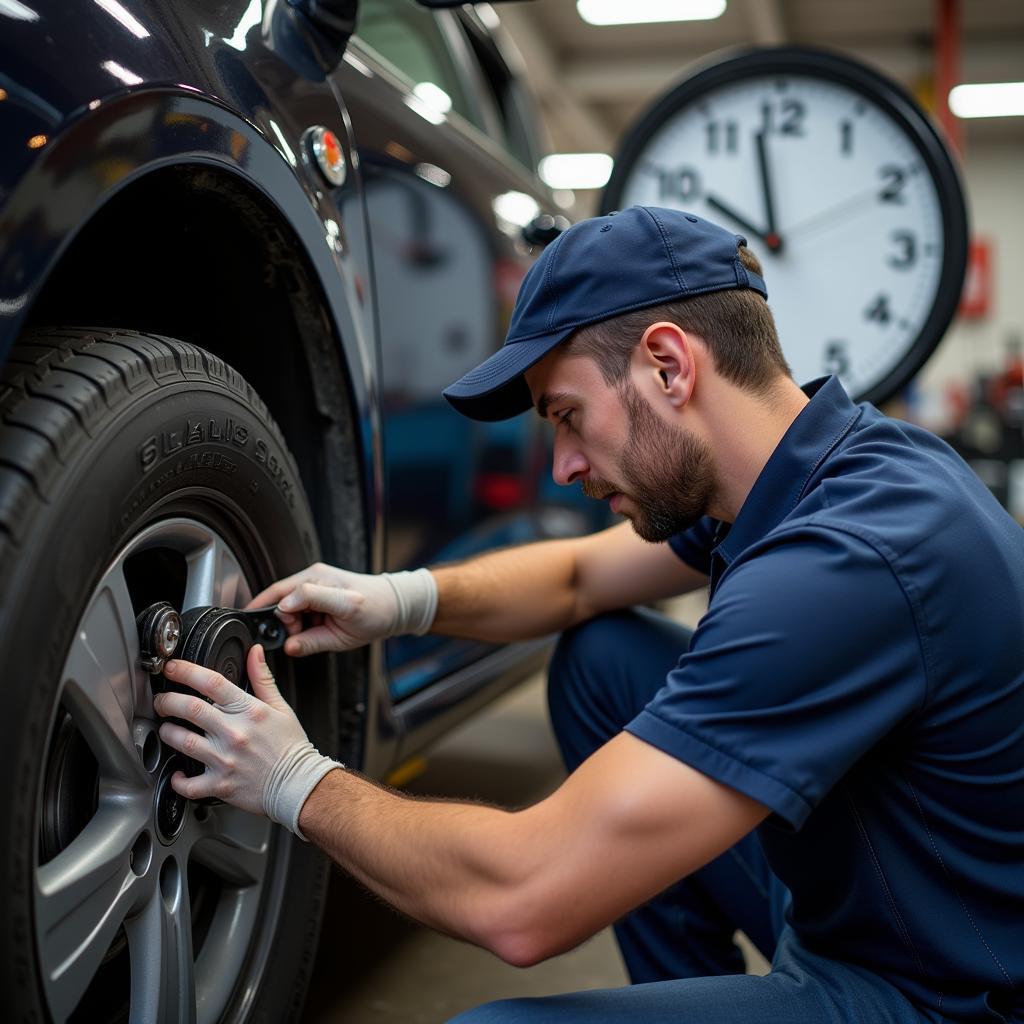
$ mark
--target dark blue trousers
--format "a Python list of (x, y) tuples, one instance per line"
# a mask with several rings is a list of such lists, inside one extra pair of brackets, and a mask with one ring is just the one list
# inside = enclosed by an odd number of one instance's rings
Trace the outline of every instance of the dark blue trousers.
[[(770, 870), (755, 834), (749, 835), (712, 862), (617, 922), (613, 928), (633, 985), (627, 988), (491, 1003), (456, 1017), (457, 1024), (517, 1024), (661, 1021), (677, 1024), (788, 1024), (807, 1021), (919, 1024), (924, 1019), (893, 986), (861, 969), (824, 960), (803, 949), (783, 919), (789, 893)], [(562, 635), (549, 670), (549, 705), (552, 724), (567, 767), (570, 772), (634, 718), (662, 685), (666, 675), (689, 646), (691, 631), (652, 611), (639, 609), (601, 615)], [(772, 972), (764, 979), (745, 975), (743, 959), (732, 937), (740, 928), (772, 964)]]
[[(744, 972), (744, 960), (732, 937), (740, 928), (770, 961), (782, 926), (787, 891), (770, 871), (756, 836), (752, 833), (724, 854), (617, 923), (614, 930), (631, 980), (638, 983)], [(548, 697), (552, 725), (569, 773), (623, 729), (650, 701), (691, 641), (691, 631), (655, 612), (639, 609), (603, 615), (563, 635), (550, 664)]]

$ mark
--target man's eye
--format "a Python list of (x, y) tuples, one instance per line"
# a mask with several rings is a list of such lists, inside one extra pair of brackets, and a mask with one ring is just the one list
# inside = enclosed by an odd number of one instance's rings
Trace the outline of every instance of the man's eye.
[(574, 412), (572, 409), (559, 415), (558, 420), (559, 425), (563, 425), (568, 426), (571, 430), (572, 426), (572, 419)]

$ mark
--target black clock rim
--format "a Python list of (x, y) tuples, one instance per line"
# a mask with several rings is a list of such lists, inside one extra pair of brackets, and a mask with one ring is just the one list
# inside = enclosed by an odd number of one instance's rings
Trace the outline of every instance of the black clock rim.
[(862, 94), (888, 113), (906, 131), (936, 185), (943, 228), (944, 248), (935, 300), (922, 328), (897, 365), (881, 380), (851, 398), (880, 405), (898, 393), (917, 374), (942, 339), (958, 307), (967, 265), (968, 221), (960, 173), (936, 126), (903, 86), (874, 69), (835, 51), (816, 47), (784, 46), (735, 49), (714, 53), (656, 101), (625, 136), (615, 159), (612, 175), (601, 197), (600, 210), (602, 214), (618, 209), (625, 183), (640, 153), (668, 118), (714, 88), (740, 80), (771, 74), (802, 75), (806, 77), (827, 78)]

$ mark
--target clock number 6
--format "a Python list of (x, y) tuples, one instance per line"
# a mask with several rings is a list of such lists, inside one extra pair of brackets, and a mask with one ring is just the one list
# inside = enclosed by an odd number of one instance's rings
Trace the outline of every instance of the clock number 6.
[(849, 371), (850, 363), (848, 349), (848, 342), (844, 340), (831, 340), (826, 343), (824, 369), (826, 373), (841, 377)]

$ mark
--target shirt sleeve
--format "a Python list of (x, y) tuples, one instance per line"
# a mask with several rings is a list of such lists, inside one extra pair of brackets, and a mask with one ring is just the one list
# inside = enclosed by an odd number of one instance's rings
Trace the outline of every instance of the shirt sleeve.
[(691, 646), (646, 708), (625, 729), (705, 774), (765, 804), (782, 822), (796, 829), (854, 763), (924, 702), (925, 680), (915, 619), (900, 583), (884, 559), (864, 540), (835, 531), (810, 529), (792, 536), (727, 571), (693, 638)]
[(705, 575), (710, 575), (710, 557), (714, 544), (714, 537), (718, 525), (718, 521), (706, 516), (689, 529), (669, 538), (668, 544), (680, 559), (699, 572)]

